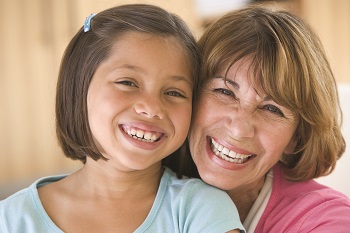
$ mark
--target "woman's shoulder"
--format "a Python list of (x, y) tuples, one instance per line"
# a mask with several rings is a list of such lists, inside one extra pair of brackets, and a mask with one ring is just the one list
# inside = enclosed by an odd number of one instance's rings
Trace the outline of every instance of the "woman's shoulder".
[(276, 165), (273, 170), (273, 186), (272, 195), (279, 196), (285, 198), (297, 199), (304, 200), (310, 198), (311, 200), (324, 202), (332, 200), (337, 200), (345, 203), (350, 204), (350, 199), (344, 194), (334, 189), (319, 183), (315, 180), (303, 181), (291, 181), (286, 179), (283, 173), (283, 167), (280, 165)]
[(313, 180), (301, 182), (295, 182), (285, 179), (278, 165), (273, 171), (273, 186), (271, 195), (263, 215), (260, 220), (260, 228), (264, 228), (270, 231), (277, 229), (284, 231), (294, 230), (300, 232), (307, 232), (313, 229), (323, 230), (328, 229), (335, 233), (339, 229), (344, 229), (341, 227), (350, 227), (350, 201), (348, 197), (340, 192), (329, 187), (323, 185)]

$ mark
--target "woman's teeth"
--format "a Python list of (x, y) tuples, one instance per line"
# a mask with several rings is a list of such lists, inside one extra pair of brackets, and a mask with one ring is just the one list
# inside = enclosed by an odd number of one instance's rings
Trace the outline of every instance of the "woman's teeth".
[(212, 139), (211, 140), (211, 148), (215, 155), (229, 162), (236, 163), (243, 163), (248, 160), (251, 155), (246, 155), (237, 153), (231, 150), (230, 150)]
[(160, 133), (151, 132), (138, 129), (132, 128), (126, 128), (128, 129), (124, 129), (127, 134), (132, 137), (138, 140), (146, 142), (154, 142), (158, 140), (162, 134)]

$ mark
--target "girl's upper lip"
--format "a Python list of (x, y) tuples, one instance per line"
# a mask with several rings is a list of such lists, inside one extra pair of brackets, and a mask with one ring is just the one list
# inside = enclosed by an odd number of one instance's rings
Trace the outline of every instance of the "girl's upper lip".
[(214, 140), (218, 143), (222, 145), (230, 150), (235, 151), (237, 153), (241, 154), (250, 155), (254, 154), (253, 152), (245, 150), (246, 149), (243, 149), (231, 144), (229, 144), (225, 141), (219, 139), (215, 137), (210, 137), (209, 135), (209, 140), (213, 139)]
[(123, 123), (118, 125), (123, 126), (125, 126), (134, 128), (139, 129), (144, 131), (155, 132), (159, 133), (166, 134), (166, 131), (162, 128), (156, 125), (151, 124), (142, 122), (131, 122), (127, 123)]

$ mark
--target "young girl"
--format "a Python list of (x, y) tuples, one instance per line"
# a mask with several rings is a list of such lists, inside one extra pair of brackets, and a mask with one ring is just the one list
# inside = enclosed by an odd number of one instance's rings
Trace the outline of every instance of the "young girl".
[(190, 123), (192, 108), (192, 101), (199, 69), (199, 56), (194, 38), (184, 23), (176, 16), (154, 6), (148, 5), (125, 5), (106, 10), (96, 15), (90, 15), (67, 47), (62, 62), (57, 85), (56, 108), (57, 135), (61, 146), (66, 156), (83, 162), (84, 166), (73, 174), (43, 178), (0, 203), (0, 232), (7, 232), (196, 232), (227, 232), (233, 229), (244, 230), (239, 220), (237, 210), (228, 196), (224, 192), (207, 185), (196, 179), (177, 179), (173, 172), (162, 165), (162, 160), (177, 150), (185, 141)]

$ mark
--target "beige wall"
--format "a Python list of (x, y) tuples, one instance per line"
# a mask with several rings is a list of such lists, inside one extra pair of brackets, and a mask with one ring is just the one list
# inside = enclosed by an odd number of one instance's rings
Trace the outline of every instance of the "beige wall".
[[(1, 32), (0, 41), (0, 81), (0, 186), (5, 183), (18, 181), (26, 177), (33, 179), (40, 176), (53, 174), (78, 168), (80, 164), (65, 158), (56, 143), (54, 128), (54, 101), (56, 78), (61, 56), (65, 47), (70, 39), (82, 24), (86, 16), (91, 13), (95, 13), (112, 6), (131, 2), (136, 3), (152, 3), (163, 7), (183, 17), (196, 34), (200, 34), (200, 19), (196, 16), (194, 0), (158, 0), (154, 1), (104, 0), (0, 0), (0, 28)], [(292, 0), (282, 2), (291, 10), (305, 18), (316, 30), (324, 43), (338, 81), (350, 83), (350, 0)]]
[(301, 0), (300, 3), (301, 15), (317, 32), (323, 43), (336, 77), (339, 82), (343, 82), (350, 83), (350, 0)]

